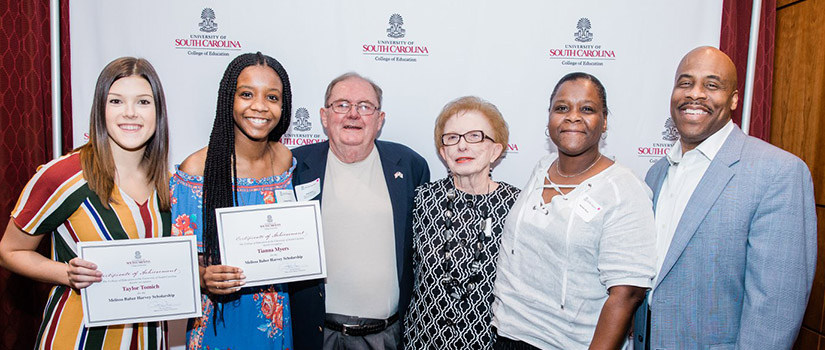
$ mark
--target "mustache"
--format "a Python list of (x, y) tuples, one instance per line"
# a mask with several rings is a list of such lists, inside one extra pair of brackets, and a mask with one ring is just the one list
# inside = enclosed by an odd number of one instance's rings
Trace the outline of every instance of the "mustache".
[(678, 108), (681, 109), (685, 107), (686, 106), (700, 106), (707, 110), (712, 112), (713, 110), (711, 107), (706, 104), (700, 102), (694, 101), (687, 101), (678, 105)]

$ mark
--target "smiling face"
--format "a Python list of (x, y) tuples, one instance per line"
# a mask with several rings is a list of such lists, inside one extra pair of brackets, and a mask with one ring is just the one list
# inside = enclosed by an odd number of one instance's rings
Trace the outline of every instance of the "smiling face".
[(677, 70), (675, 82), (671, 98), (671, 114), (681, 137), (680, 141), (684, 152), (691, 150), (723, 127), (731, 118), (731, 111), (737, 107), (738, 97), (736, 74), (735, 66), (727, 56), (717, 49), (709, 47), (702, 47), (693, 50), (683, 58)]
[(142, 151), (155, 132), (156, 124), (156, 107), (152, 89), (148, 81), (142, 77), (133, 75), (116, 80), (110, 87), (106, 100), (105, 112), (106, 128), (109, 138), (110, 147), (117, 148), (127, 151)]
[[(385, 114), (379, 109), (374, 111), (372, 115), (364, 116), (359, 115), (354, 107), (346, 113), (337, 113), (330, 107), (320, 108), (321, 121), (325, 129), (334, 152), (337, 150), (350, 149), (370, 150), (383, 123)], [(348, 101), (352, 106), (365, 102), (369, 103), (376, 107), (380, 107), (375, 90), (370, 83), (357, 77), (353, 77), (341, 81), (334, 85), (330, 92), (330, 97), (326, 102), (327, 106), (337, 101)]]
[(266, 140), (271, 131), (278, 125), (282, 112), (282, 97), (283, 85), (281, 80), (273, 69), (267, 66), (256, 65), (244, 68), (238, 76), (234, 97), (233, 112), (235, 127), (236, 139), (243, 135), (255, 141)]
[(588, 152), (597, 151), (601, 136), (606, 131), (606, 112), (595, 84), (587, 79), (575, 79), (563, 83), (558, 89), (556, 94), (551, 102), (548, 128), (551, 139), (557, 147), (560, 153), (570, 156), (577, 156)]
[[(497, 159), (503, 150), (502, 145), (485, 138), (479, 143), (467, 143), (466, 139), (462, 137), (457, 144), (449, 146), (443, 146), (439, 149), (439, 153), (452, 173), (458, 176), (487, 175), (492, 161)], [(458, 113), (450, 117), (444, 125), (444, 134), (456, 133), (460, 135), (475, 130), (480, 130), (488, 137), (493, 138), (495, 133), (487, 118), (479, 111), (472, 110)]]

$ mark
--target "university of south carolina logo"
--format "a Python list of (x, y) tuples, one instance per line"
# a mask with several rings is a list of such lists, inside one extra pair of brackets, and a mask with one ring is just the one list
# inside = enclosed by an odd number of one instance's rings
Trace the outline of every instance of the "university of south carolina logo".
[[(216, 18), (215, 11), (211, 8), (203, 8), (200, 15), (201, 21), (198, 23), (199, 31), (176, 36), (173, 43), (174, 49), (179, 50), (191, 56), (210, 57), (227, 57), (237, 55), (231, 51), (240, 51), (243, 49), (241, 41), (232, 38), (218, 31), (218, 24), (215, 20)], [(224, 25), (223, 30), (228, 29)]]
[[(578, 19), (576, 24), (577, 30), (573, 35), (575, 41), (556, 45), (549, 49), (549, 58), (558, 62), (564, 66), (603, 66), (608, 63), (617, 59), (617, 52), (608, 46), (602, 43), (594, 41), (594, 35), (591, 31), (591, 22), (586, 16)], [(574, 19), (570, 18), (571, 26)]]
[(589, 42), (593, 40), (593, 34), (589, 31), (591, 28), (591, 24), (589, 18), (581, 18), (578, 22), (577, 27), (578, 31), (574, 35), (575, 40), (579, 42)]
[(294, 119), (293, 129), (297, 131), (305, 132), (311, 130), (312, 126), (311, 122), (309, 120), (309, 114), (306, 108), (300, 107), (302, 108), (298, 108), (295, 114)]
[(266, 230), (270, 230), (280, 228), (282, 225), (279, 223), (274, 221), (272, 215), (267, 215), (266, 222), (260, 225), (259, 227)]
[(146, 258), (142, 257), (142, 255), (140, 251), (135, 251), (134, 254), (134, 259), (133, 259), (126, 261), (126, 264), (132, 266), (143, 266), (147, 264), (152, 262)]
[(661, 133), (663, 142), (653, 142), (649, 144), (642, 144), (637, 147), (636, 152), (637, 157), (644, 158), (648, 158), (649, 162), (653, 163), (659, 160), (663, 156), (667, 155), (673, 145), (679, 138), (679, 133), (672, 118), (667, 118), (665, 122), (664, 129)]
[(372, 60), (379, 62), (403, 62), (414, 63), (430, 54), (429, 49), (427, 45), (407, 36), (406, 30), (402, 27), (404, 20), (400, 14), (394, 13), (389, 18), (388, 22), (390, 26), (386, 29), (386, 37), (381, 37), (373, 42), (365, 41), (361, 46), (361, 50), (362, 54)]
[(310, 116), (308, 110), (304, 107), (300, 107), (295, 112), (291, 125), (291, 130), (283, 135), (280, 142), (290, 148), (322, 142), (326, 141), (326, 137), (320, 133), (312, 133), (312, 124), (309, 119)]
[(201, 13), (201, 18), (203, 20), (199, 23), (200, 31), (209, 33), (217, 31), (217, 27), (218, 25), (215, 21), (216, 17), (214, 11), (210, 8), (204, 8)]
[(404, 38), (406, 30), (401, 27), (403, 24), (403, 20), (402, 16), (396, 13), (390, 16), (389, 23), (390, 27), (386, 29), (388, 37), (393, 38)]
[(662, 133), (663, 137), (661, 138), (666, 141), (675, 141), (679, 139), (679, 133), (672, 118), (668, 118), (665, 123), (664, 130)]

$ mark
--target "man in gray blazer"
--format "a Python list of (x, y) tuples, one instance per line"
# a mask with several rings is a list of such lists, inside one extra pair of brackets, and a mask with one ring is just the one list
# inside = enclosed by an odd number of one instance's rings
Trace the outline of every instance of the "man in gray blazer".
[(738, 105), (736, 68), (729, 57), (716, 48), (700, 47), (689, 52), (679, 64), (671, 97), (671, 115), (680, 134), (680, 141), (647, 172), (646, 182), (652, 189), (658, 236), (659, 270), (652, 290), (636, 314), (634, 334), (635, 349), (790, 349), (796, 339), (809, 296), (817, 256), (815, 203), (811, 175), (805, 163), (791, 154), (758, 139), (745, 135), (731, 120), (731, 113)]

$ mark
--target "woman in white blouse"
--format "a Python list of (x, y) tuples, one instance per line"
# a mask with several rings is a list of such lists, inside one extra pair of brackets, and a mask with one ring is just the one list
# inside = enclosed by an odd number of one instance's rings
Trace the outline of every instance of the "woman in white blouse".
[(599, 149), (600, 140), (607, 127), (606, 91), (598, 79), (587, 73), (571, 73), (561, 79), (552, 92), (548, 126), (550, 138), (559, 150), (542, 158), (506, 220), (496, 281), (493, 324), (498, 334), (495, 349), (617, 349), (624, 344), (633, 313), (643, 299), (655, 275), (655, 232), (650, 189), (627, 168), (602, 155)]

